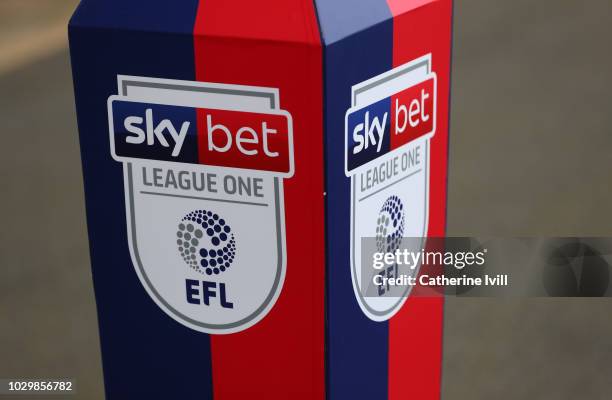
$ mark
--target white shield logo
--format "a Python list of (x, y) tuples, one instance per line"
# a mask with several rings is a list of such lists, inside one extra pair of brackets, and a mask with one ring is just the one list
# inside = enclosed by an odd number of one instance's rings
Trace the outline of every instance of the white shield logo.
[[(270, 311), (279, 295), (284, 281), (286, 260), (283, 178), (291, 177), (293, 168), (290, 114), (279, 109), (279, 94), (277, 89), (125, 76), (118, 76), (119, 95), (109, 97), (109, 123), (113, 158), (123, 163), (127, 226), (132, 262), (143, 286), (158, 306), (171, 317), (185, 326), (206, 333), (223, 334), (241, 331), (257, 323)], [(117, 153), (112, 103), (118, 101), (278, 115), (287, 116), (291, 171), (285, 173), (163, 160), (131, 157)]]
[[(429, 142), (435, 131), (436, 76), (431, 69), (431, 53), (352, 87), (352, 107), (346, 112), (346, 175), (351, 178), (351, 273), (355, 294), (362, 310), (372, 321), (385, 321), (397, 313), (408, 297), (412, 286), (408, 285), (390, 287), (382, 290), (373, 283), (373, 276), (386, 272), (373, 269), (372, 256), (374, 252), (393, 252), (400, 247), (417, 253), (424, 248), (428, 225), (429, 183)], [(395, 265), (390, 276), (408, 275), (417, 277), (419, 266), (411, 269)], [(350, 158), (359, 156), (358, 152), (366, 150), (368, 145), (377, 151), (376, 155), (356, 162)], [(365, 121), (359, 124), (351, 123), (351, 118), (358, 114), (364, 116)], [(389, 111), (384, 114), (380, 110), (376, 119), (376, 108)], [(376, 133), (376, 127), (380, 127), (380, 141)], [(388, 146), (386, 152), (380, 149)]]

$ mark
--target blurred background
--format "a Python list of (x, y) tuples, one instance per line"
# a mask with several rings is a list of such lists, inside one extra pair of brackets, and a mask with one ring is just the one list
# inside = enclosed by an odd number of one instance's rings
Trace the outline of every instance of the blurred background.
[[(608, 0), (575, 1), (569, 0), (455, 0), (455, 13), (448, 221), (449, 236), (612, 236), (612, 3)], [(88, 255), (78, 143), (66, 35), (67, 19), (78, 2), (73, 0), (0, 0), (0, 115), (3, 145), (0, 149), (1, 214), (0, 247), (0, 377), (64, 377), (77, 379), (77, 399), (103, 399), (103, 390), (95, 307)], [(442, 399), (611, 399), (612, 391), (612, 305), (609, 299), (508, 299), (450, 298), (446, 302)]]

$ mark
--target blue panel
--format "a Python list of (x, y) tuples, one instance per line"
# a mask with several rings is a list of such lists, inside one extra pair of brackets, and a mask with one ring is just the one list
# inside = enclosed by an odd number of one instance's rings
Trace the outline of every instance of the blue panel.
[(326, 230), (327, 250), (326, 302), (327, 340), (326, 358), (327, 372), (327, 398), (332, 400), (341, 399), (386, 399), (388, 380), (388, 322), (374, 322), (367, 318), (359, 307), (352, 286), (350, 267), (350, 180), (344, 174), (345, 145), (344, 134), (345, 113), (350, 108), (351, 86), (388, 70), (392, 68), (393, 28), (390, 12), (385, 0), (315, 0), (324, 44), (324, 73), (325, 103), (324, 107), (326, 175)]
[[(72, 28), (79, 26), (90, 27), (98, 27), (108, 29), (127, 29), (141, 31), (149, 31), (167, 33), (183, 33), (192, 35), (195, 18), (197, 10), (198, 0), (183, 0), (179, 1), (167, 0), (82, 0), (70, 22)], [(160, 47), (150, 49), (160, 57), (166, 53), (159, 51), (164, 49)]]
[[(106, 392), (108, 399), (196, 399), (212, 398), (210, 344), (208, 335), (191, 330), (174, 321), (161, 310), (146, 293), (135, 272), (128, 249), (122, 166), (111, 158), (108, 133), (107, 100), (110, 95), (117, 94), (117, 74), (136, 75), (191, 80), (195, 80), (193, 39), (191, 34), (197, 9), (197, 0), (168, 1), (120, 0), (86, 0), (80, 6), (70, 24), (70, 42), (85, 188), (92, 268), (99, 320)], [(112, 29), (127, 27), (134, 30)]]
[(198, 154), (196, 108), (153, 104), (119, 100), (115, 99), (112, 103), (112, 108), (114, 131), (114, 143), (116, 156), (190, 163), (198, 163)]
[(349, 114), (347, 118), (347, 170), (350, 171), (389, 152), (390, 148), (390, 129), (391, 121), (390, 112), (391, 102), (390, 98), (386, 98), (365, 107), (354, 111)]
[[(358, 32), (372, 27), (377, 24), (388, 25), (393, 24), (390, 20), (392, 16), (385, 0), (315, 0), (322, 37), (325, 44), (329, 45), (348, 37)], [(360, 63), (364, 58), (369, 58), (374, 55), (363, 51), (357, 59)], [(377, 40), (374, 36), (364, 35), (362, 40)], [(363, 45), (364, 50), (368, 43), (366, 42)]]

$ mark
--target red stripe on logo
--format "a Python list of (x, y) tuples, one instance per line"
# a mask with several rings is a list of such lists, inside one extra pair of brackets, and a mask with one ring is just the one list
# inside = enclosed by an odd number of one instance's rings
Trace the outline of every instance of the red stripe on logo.
[(323, 399), (325, 391), (324, 366), (324, 206), (322, 115), (322, 52), (313, 2), (309, 0), (272, 0), (264, 3), (249, 1), (202, 0), (198, 10), (194, 31), (196, 78), (200, 81), (279, 88), (280, 108), (289, 112), (293, 120), (294, 176), (284, 180), (287, 262), (285, 282), (278, 301), (266, 317), (253, 327), (236, 334), (211, 337), (214, 395), (215, 400), (256, 398), (275, 399)]
[(434, 127), (435, 109), (433, 105), (435, 100), (435, 86), (433, 77), (427, 80), (391, 96), (391, 128), (390, 132), (391, 149), (395, 149), (419, 137), (433, 132)]
[(206, 109), (199, 108), (197, 112), (199, 153), (199, 160), (201, 164), (267, 171), (289, 174), (291, 170), (290, 140), (291, 132), (290, 116), (270, 114)]
[[(398, 66), (429, 53), (432, 53), (432, 69), (437, 75), (436, 131), (430, 143), (430, 177), (428, 237), (444, 236), (446, 220), (446, 197), (448, 136), (448, 109), (451, 33), (452, 0), (414, 0), (410, 1), (396, 0), (387, 0), (394, 18), (394, 66)], [(389, 322), (389, 400), (410, 399), (427, 400), (440, 399), (442, 348), (443, 310), (444, 297), (434, 298), (410, 297), (402, 308)], [(406, 385), (406, 381), (415, 383)]]

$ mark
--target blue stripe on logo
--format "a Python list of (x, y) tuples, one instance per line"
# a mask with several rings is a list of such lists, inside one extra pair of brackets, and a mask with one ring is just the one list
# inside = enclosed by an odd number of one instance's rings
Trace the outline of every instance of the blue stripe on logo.
[(127, 101), (113, 100), (112, 105), (112, 110), (114, 150), (116, 156), (191, 163), (198, 163), (197, 122), (195, 108), (187, 107), (152, 104)]
[(390, 98), (386, 98), (377, 102), (352, 112), (347, 117), (346, 125), (347, 145), (347, 170), (352, 170), (390, 151), (390, 127), (391, 123), (390, 108)]

